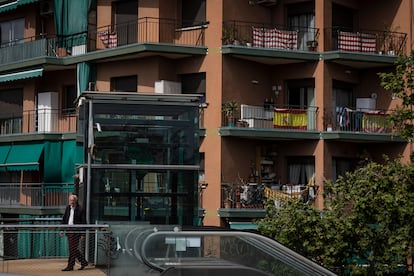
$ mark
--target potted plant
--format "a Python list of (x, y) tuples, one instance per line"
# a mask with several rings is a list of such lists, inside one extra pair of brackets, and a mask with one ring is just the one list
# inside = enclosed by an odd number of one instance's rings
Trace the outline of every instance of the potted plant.
[(244, 45), (248, 47), (251, 47), (252, 45), (252, 40), (250, 36), (249, 35), (245, 35), (244, 37), (243, 35), (242, 41), (242, 45)]
[(233, 101), (230, 101), (223, 104), (222, 110), (227, 120), (227, 124), (229, 127), (234, 126), (235, 118), (235, 114), (238, 109), (238, 105), (237, 102)]
[(235, 27), (233, 26), (226, 26), (223, 28), (222, 41), (223, 45), (227, 45), (231, 44), (238, 43), (236, 39), (237, 31)]
[(399, 28), (399, 26), (397, 26), (393, 28), (390, 26), (386, 26), (384, 32), (383, 37), (385, 50), (384, 52), (389, 55), (396, 55), (396, 52), (398, 48), (399, 44), (398, 34), (396, 33)]

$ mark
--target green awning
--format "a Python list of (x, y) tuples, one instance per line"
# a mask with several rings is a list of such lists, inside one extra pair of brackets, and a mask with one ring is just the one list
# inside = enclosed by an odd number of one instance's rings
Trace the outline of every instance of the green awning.
[(33, 3), (39, 2), (39, 0), (16, 0), (12, 1), (0, 1), (0, 13), (1, 13), (16, 9), (17, 8), (20, 6)]
[(231, 222), (230, 220), (229, 224), (231, 229), (242, 230), (257, 230), (257, 224), (256, 224), (249, 222)]
[(6, 74), (0, 75), (0, 84), (1, 82), (5, 82), (23, 79), (38, 77), (42, 76), (43, 72), (43, 68), (39, 68), (35, 69), (24, 71)]
[(62, 182), (65, 183), (74, 183), (75, 166), (76, 154), (76, 141), (74, 140), (63, 141), (61, 170), (62, 176)]
[(5, 164), (7, 157), (11, 147), (10, 145), (1, 145), (0, 148), (0, 171), (5, 171), (6, 167), (2, 165)]
[(57, 183), (61, 182), (62, 154), (62, 141), (44, 141), (44, 153), (43, 158), (44, 172), (43, 179), (45, 183)]
[(39, 160), (43, 150), (45, 144), (22, 144), (20, 145), (13, 145), (11, 148), (5, 163), (8, 171), (17, 171), (24, 170), (22, 171), (33, 170), (39, 170)]

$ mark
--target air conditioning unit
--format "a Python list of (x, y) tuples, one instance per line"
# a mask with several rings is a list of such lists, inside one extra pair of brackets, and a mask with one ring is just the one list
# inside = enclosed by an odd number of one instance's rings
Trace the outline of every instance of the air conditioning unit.
[(45, 16), (53, 14), (53, 2), (52, 0), (48, 0), (46, 1), (42, 1), (40, 4), (40, 15)]
[(256, 4), (268, 6), (276, 5), (277, 4), (277, 0), (256, 0)]

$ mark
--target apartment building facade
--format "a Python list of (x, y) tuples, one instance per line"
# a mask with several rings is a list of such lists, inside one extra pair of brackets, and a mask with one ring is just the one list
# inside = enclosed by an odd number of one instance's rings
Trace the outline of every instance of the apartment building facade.
[[(198, 94), (201, 99), (198, 122), (199, 156), (195, 159), (200, 167), (198, 181), (188, 181), (196, 193), (195, 207), (204, 210), (201, 223), (209, 226), (248, 227), (252, 220), (264, 216), (263, 201), (264, 197), (292, 196), (299, 193), (321, 209), (324, 179), (333, 179), (355, 168), (360, 160), (368, 157), (381, 162), (383, 154), (408, 160), (412, 150), (409, 144), (398, 136), (386, 119), (399, 102), (380, 87), (377, 73), (391, 70), (398, 55), (411, 52), (412, 46), (412, 1), (300, 0), (95, 0), (18, 0), (0, 2), (1, 47), (0, 52), (0, 132), (1, 181), (0, 212), (4, 218), (28, 215), (45, 216), (59, 216), (67, 199), (67, 193), (80, 188), (74, 184), (74, 177), (87, 159), (88, 146), (78, 143), (79, 131), (76, 99), (87, 90), (96, 93), (122, 92), (161, 95), (178, 94)], [(146, 220), (145, 216), (118, 216), (114, 212), (109, 220)], [(309, 194), (309, 183), (315, 184), (313, 192)], [(160, 185), (152, 174), (153, 185)]]

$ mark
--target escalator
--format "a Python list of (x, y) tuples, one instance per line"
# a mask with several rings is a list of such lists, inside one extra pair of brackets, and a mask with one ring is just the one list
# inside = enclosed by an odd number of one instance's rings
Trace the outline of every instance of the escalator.
[(111, 263), (111, 274), (117, 275), (116, 270), (124, 269), (124, 275), (147, 275), (180, 276), (194, 275), (201, 276), (216, 276), (241, 275), (256, 276), (279, 275), (335, 275), (335, 274), (273, 240), (258, 234), (249, 232), (222, 230), (202, 230), (192, 231), (181, 230), (178, 226), (169, 228), (164, 226), (164, 230), (155, 227), (149, 228), (133, 228), (125, 235), (118, 247), (123, 252), (117, 262)]

